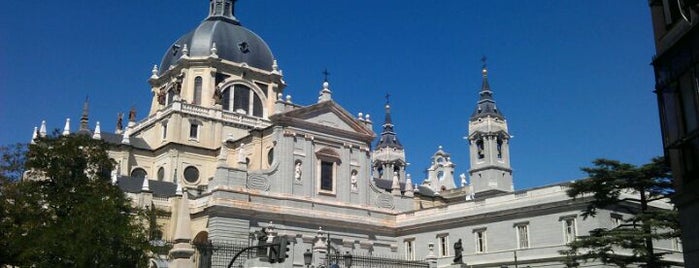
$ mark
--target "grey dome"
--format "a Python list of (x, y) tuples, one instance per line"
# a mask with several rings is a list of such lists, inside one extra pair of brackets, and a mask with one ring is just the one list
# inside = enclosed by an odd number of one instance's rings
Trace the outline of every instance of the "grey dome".
[(272, 71), (272, 67), (274, 58), (271, 51), (265, 42), (257, 35), (246, 28), (239, 25), (237, 21), (228, 19), (221, 17), (209, 17), (200, 24), (197, 28), (181, 37), (168, 48), (161, 62), (159, 74), (165, 73), (171, 65), (176, 65), (181, 56), (186, 44), (190, 57), (205, 57), (210, 55), (213, 43), (215, 43), (218, 57), (227, 60), (238, 63), (245, 63), (253, 67), (269, 71)]

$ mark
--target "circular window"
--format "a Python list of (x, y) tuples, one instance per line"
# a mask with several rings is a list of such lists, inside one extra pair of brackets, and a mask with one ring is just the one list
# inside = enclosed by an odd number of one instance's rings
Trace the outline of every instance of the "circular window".
[(274, 160), (274, 148), (271, 148), (268, 152), (267, 156), (268, 164), (271, 165)]
[(188, 166), (184, 171), (184, 177), (187, 182), (191, 183), (195, 183), (199, 178), (199, 172), (197, 168), (193, 166)]
[(140, 168), (134, 168), (131, 173), (131, 177), (135, 178), (139, 178), (141, 179), (146, 177), (147, 176), (147, 172), (144, 169)]
[(158, 181), (162, 181), (164, 178), (164, 168), (162, 167), (160, 167), (157, 172), (157, 177)]

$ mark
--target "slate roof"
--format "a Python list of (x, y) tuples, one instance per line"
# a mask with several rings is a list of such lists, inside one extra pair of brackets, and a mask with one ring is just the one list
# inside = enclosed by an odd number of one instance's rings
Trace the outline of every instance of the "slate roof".
[(482, 85), (479, 94), (480, 98), (474, 111), (471, 116), (470, 120), (473, 121), (479, 118), (485, 117), (489, 116), (502, 119), (504, 120), (504, 117), (500, 110), (496, 106), (495, 101), (493, 97), (493, 92), (490, 88), (487, 77), (487, 69), (484, 67), (482, 71), (483, 75), (482, 81)]
[[(101, 135), (101, 139), (110, 144), (118, 145), (123, 143), (121, 143), (121, 142), (123, 138), (122, 134), (109, 133), (103, 132), (99, 135)], [(130, 145), (135, 148), (147, 150), (151, 150), (152, 149), (142, 138), (131, 136), (129, 139)]]
[[(168, 197), (175, 196), (176, 188), (176, 184), (171, 182), (160, 181), (154, 180), (149, 180), (149, 187), (152, 192), (154, 196), (163, 197)], [(135, 178), (128, 176), (122, 176), (117, 178), (117, 185), (122, 191), (130, 193), (138, 193), (142, 192), (141, 187), (142, 189), (144, 178)]]
[(377, 143), (376, 148), (390, 148), (403, 149), (403, 147), (399, 140), (398, 141), (397, 135), (394, 130), (394, 126), (392, 122), (390, 110), (390, 105), (386, 103), (385, 110), (386, 108), (385, 120), (379, 141)]

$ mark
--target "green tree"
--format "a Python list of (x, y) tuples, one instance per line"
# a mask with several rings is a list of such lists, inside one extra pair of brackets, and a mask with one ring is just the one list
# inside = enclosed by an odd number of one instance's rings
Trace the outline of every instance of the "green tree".
[(24, 170), (24, 165), (26, 152), (26, 148), (27, 148), (25, 144), (18, 143), (12, 145), (4, 146), (0, 146), (0, 187), (7, 183), (18, 181), (21, 177)]
[(85, 135), (71, 135), (41, 138), (29, 146), (25, 164), (27, 179), (14, 183), (5, 183), (0, 190), (0, 267), (4, 264), (25, 267), (144, 267), (147, 261), (148, 241), (145, 213), (131, 206), (130, 202), (121, 190), (110, 183), (109, 173), (113, 164), (106, 152), (107, 144)]
[[(579, 262), (595, 259), (607, 264), (614, 264), (620, 267), (626, 267), (630, 265), (645, 265), (645, 267), (664, 267), (662, 256), (667, 253), (654, 251), (653, 240), (678, 238), (680, 234), (679, 223), (676, 210), (661, 209), (651, 206), (651, 202), (668, 202), (669, 196), (673, 193), (671, 171), (662, 158), (654, 158), (650, 163), (639, 166), (606, 159), (593, 160), (594, 167), (586, 167), (581, 169), (588, 174), (589, 178), (572, 183), (567, 193), (572, 198), (588, 198), (589, 200), (581, 215), (585, 218), (594, 217), (599, 209), (611, 208), (622, 209), (631, 216), (625, 219), (616, 227), (610, 229), (602, 228), (591, 230), (589, 235), (580, 236), (574, 241), (568, 244), (568, 249), (560, 252), (567, 257), (565, 262), (569, 267), (577, 266)], [(616, 254), (621, 250), (625, 254)]]

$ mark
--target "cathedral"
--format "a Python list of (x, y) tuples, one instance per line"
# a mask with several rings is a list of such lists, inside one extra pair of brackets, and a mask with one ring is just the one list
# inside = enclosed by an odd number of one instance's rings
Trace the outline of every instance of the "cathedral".
[[(510, 138), (506, 117), (498, 107), (488, 80), (488, 69), (484, 63), (480, 74), (482, 81), (465, 133), (470, 159), (468, 174), (455, 175), (451, 156), (440, 147), (430, 156), (418, 156), (418, 160), (429, 164), (425, 177), (415, 180), (406, 172), (408, 144), (400, 143), (400, 126), (393, 125), (390, 101), (386, 101), (384, 119), (350, 113), (333, 99), (332, 84), (326, 80), (318, 87), (318, 102), (307, 104), (294, 103), (284, 92), (286, 86), (283, 74), (272, 52), (263, 39), (242, 25), (235, 16), (235, 0), (210, 0), (208, 16), (194, 29), (173, 42), (167, 49), (159, 66), (154, 66), (149, 81), (152, 98), (149, 113), (143, 118), (137, 118), (135, 111), (120, 117), (113, 133), (89, 125), (86, 103), (78, 132), (111, 144), (109, 155), (117, 164), (111, 180), (130, 196), (135, 206), (154, 206), (168, 213), (158, 219), (163, 241), (172, 241), (170, 251), (153, 255), (153, 267), (227, 267), (233, 256), (224, 254), (215, 246), (227, 244), (256, 245), (263, 229), (269, 242), (280, 236), (291, 242), (289, 255), (283, 263), (271, 264), (249, 255), (235, 263), (247, 267), (326, 267), (336, 265), (330, 256), (338, 253), (355, 255), (354, 267), (379, 267), (361, 262), (373, 256), (424, 263), (430, 267), (565, 267), (558, 251), (566, 248), (566, 243), (593, 229), (614, 227), (626, 216), (622, 209), (600, 211), (597, 217), (586, 219), (579, 215), (588, 198), (568, 198), (565, 183), (515, 191), (509, 150)], [(681, 266), (683, 257), (676, 241), (659, 241), (656, 247), (672, 253), (665, 258)], [(657, 203), (657, 208), (672, 209), (668, 203)], [(69, 120), (63, 134), (72, 134)], [(45, 135), (46, 124), (42, 123), (39, 135)]]

